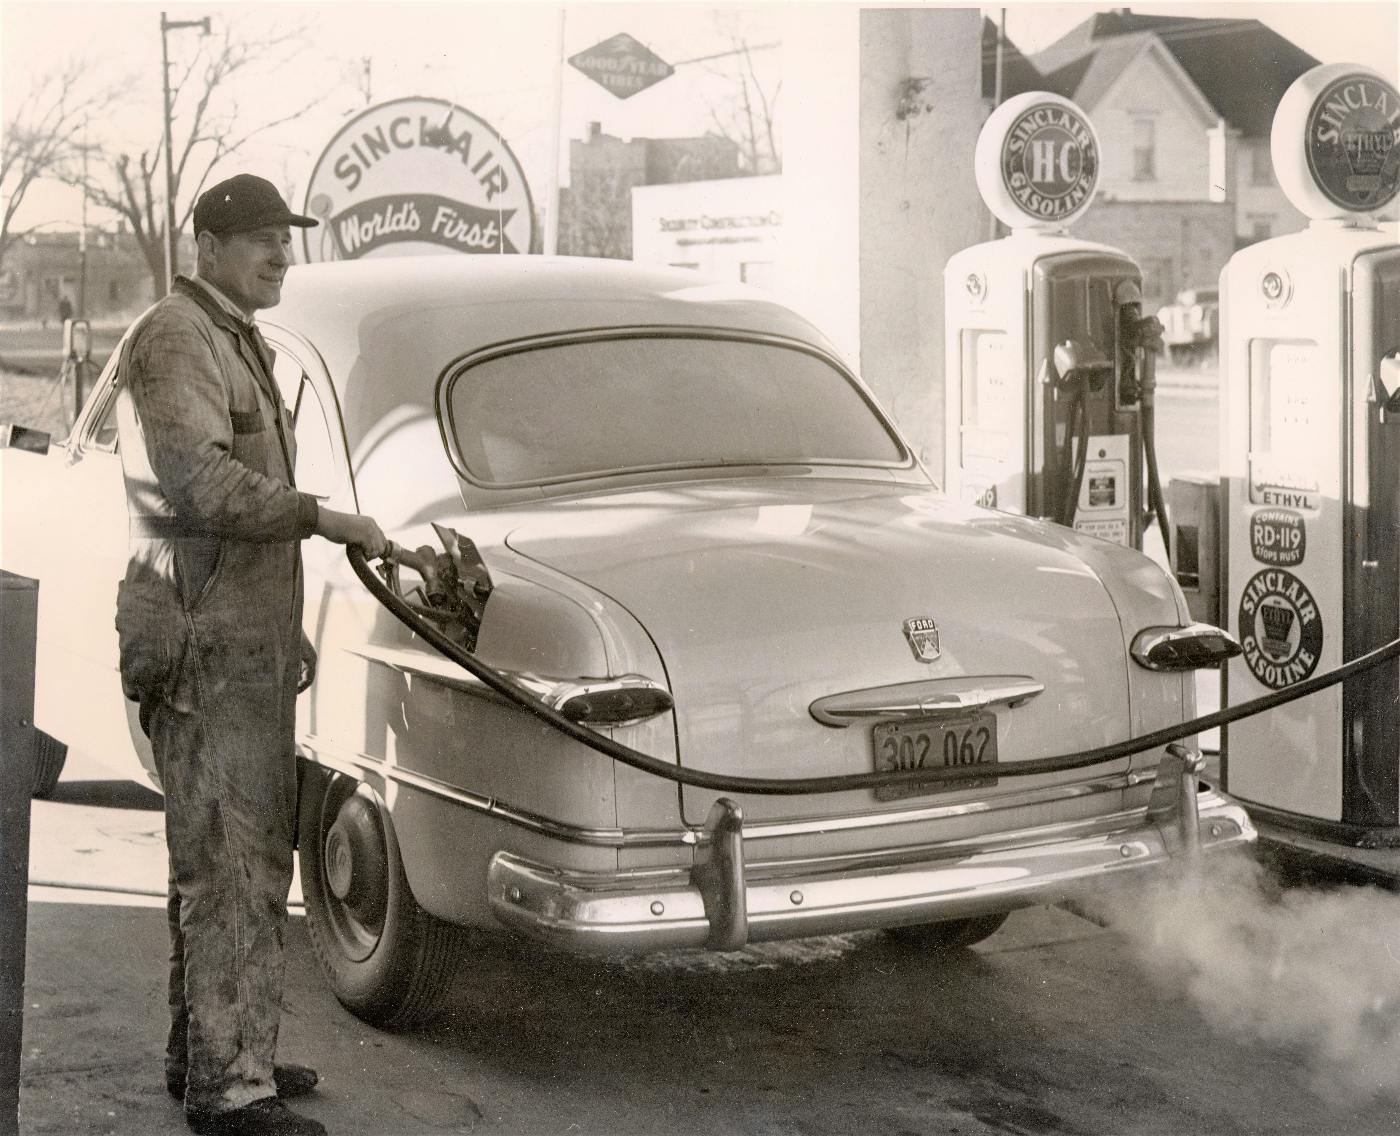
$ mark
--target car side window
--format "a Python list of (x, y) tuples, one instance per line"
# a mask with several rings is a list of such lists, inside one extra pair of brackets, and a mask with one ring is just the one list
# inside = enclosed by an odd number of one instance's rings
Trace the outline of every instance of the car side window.
[(336, 484), (335, 456), (330, 428), (325, 409), (313, 383), (302, 366), (289, 351), (278, 348), (274, 365), (274, 378), (284, 401), (293, 419), (297, 448), (295, 478), (298, 489), (322, 499), (329, 498)]
[(90, 432), (84, 448), (88, 450), (115, 454), (118, 449), (117, 398), (113, 396), (108, 398)]

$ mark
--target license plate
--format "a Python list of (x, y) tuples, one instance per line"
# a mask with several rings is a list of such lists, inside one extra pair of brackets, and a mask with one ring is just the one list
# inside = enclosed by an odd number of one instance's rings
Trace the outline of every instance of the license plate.
[[(974, 716), (938, 721), (881, 723), (873, 726), (872, 737), (876, 772), (893, 772), (899, 770), (995, 765), (998, 760), (996, 718), (994, 713), (979, 713)], [(877, 800), (895, 800), (911, 796), (937, 792), (950, 792), (994, 786), (998, 779), (994, 776), (940, 783), (911, 781), (875, 787)]]

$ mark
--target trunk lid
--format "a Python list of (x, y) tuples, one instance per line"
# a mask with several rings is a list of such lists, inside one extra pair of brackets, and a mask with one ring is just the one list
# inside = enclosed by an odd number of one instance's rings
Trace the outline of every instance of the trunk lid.
[[(1026, 674), (1046, 689), (1019, 707), (995, 706), (999, 762), (1004, 763), (1095, 747), (1127, 737), (1130, 725), (1124, 639), (1117, 611), (1103, 583), (1075, 552), (1082, 539), (1071, 532), (953, 503), (922, 487), (838, 480), (766, 479), (625, 492), (593, 500), (589, 509), (547, 506), (507, 536), (513, 550), (588, 583), (628, 608), (655, 639), (675, 700), (680, 762), (689, 767), (746, 776), (791, 777), (870, 772), (877, 765), (871, 724), (835, 727), (817, 722), (808, 709), (815, 700), (844, 692), (929, 679)], [(745, 796), (745, 812), (753, 819), (809, 817), (922, 804), (928, 796), (883, 802), (866, 790), (833, 796)], [(937, 627), (940, 652), (934, 662), (921, 662), (904, 630), (910, 619), (930, 619)], [(701, 821), (716, 793), (683, 789), (687, 821)], [(938, 799), (986, 795), (986, 788), (939, 790)], [(1002, 790), (1044, 783), (1044, 779), (1002, 779)]]

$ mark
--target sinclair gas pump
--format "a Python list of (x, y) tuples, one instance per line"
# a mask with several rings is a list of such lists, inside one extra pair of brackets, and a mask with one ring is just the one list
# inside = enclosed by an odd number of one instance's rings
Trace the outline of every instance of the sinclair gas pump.
[(1141, 273), (1132, 259), (1117, 249), (1064, 236), (1064, 229), (1090, 205), (1098, 177), (1099, 145), (1090, 121), (1074, 103), (1058, 95), (1033, 91), (1008, 100), (990, 116), (979, 136), (974, 160), (978, 187), (989, 209), (1012, 230), (1008, 237), (974, 246), (951, 257), (945, 269), (945, 492), (971, 502), (1050, 519), (1120, 544), (1141, 547), (1146, 499), (1166, 525), (1151, 443), (1153, 349), (1161, 327), (1141, 311)]
[[(1279, 105), (1272, 131), (1272, 156), (1280, 186), (1311, 222), (1303, 232), (1258, 243), (1235, 254), (1222, 274), (1222, 469), (1225, 619), (1235, 630), (1245, 653), (1229, 663), (1224, 697), (1229, 706), (1285, 688), (1396, 638), (1400, 624), (1400, 396), (1400, 245), (1363, 216), (1390, 204), (1400, 185), (1400, 96), (1390, 84), (1364, 67), (1332, 64), (1314, 68), (1295, 82)], [(1400, 675), (1393, 661), (1350, 681), (1230, 726), (1223, 744), (1224, 784), (1274, 829), (1343, 843), (1372, 847), (1400, 842)]]

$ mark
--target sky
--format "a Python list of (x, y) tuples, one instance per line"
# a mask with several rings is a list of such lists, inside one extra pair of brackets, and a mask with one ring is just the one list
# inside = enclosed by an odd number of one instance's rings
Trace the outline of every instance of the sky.
[[(304, 186), (314, 160), (348, 116), (368, 104), (411, 94), (448, 99), (486, 120), (509, 142), (534, 185), (547, 179), (553, 153), (561, 153), (560, 178), (567, 181), (567, 140), (584, 137), (589, 121), (620, 137), (695, 135), (710, 130), (732, 102), (734, 57), (689, 62), (729, 50), (740, 38), (753, 48), (753, 62), (772, 89), (782, 73), (782, 28), (825, 5), (827, 0), (801, 0), (717, 10), (706, 3), (651, 0), (607, 4), (491, 3), (353, 0), (319, 3), (148, 3), (137, 0), (3, 0), (0, 4), (0, 109), (7, 115), (39, 78), (73, 59), (84, 60), (93, 80), (129, 75), (131, 92), (92, 121), (93, 140), (119, 142), (139, 153), (160, 138), (160, 12), (177, 21), (210, 17), (216, 29), (233, 26), (243, 35), (299, 30), (303, 37), (296, 54), (267, 60), (238, 91), (240, 123), (266, 122), (317, 98), (317, 105), (295, 123), (262, 134), (243, 153), (237, 168), (257, 168), (285, 187)], [(1370, 65), (1395, 80), (1400, 69), (1400, 5), (1389, 2), (1136, 4), (1133, 12), (1261, 19), (1324, 62), (1345, 61)], [(555, 62), (624, 30), (677, 67), (674, 77), (626, 100), (618, 99), (572, 68)], [(1104, 5), (1013, 1), (1006, 6), (1007, 35), (1027, 54), (1042, 49)], [(27, 199), (18, 223), (63, 228), (78, 224), (83, 206), (79, 192), (45, 183)], [(195, 28), (168, 32), (173, 74), (201, 45)], [(984, 7), (982, 13), (997, 20), (1001, 7)]]

